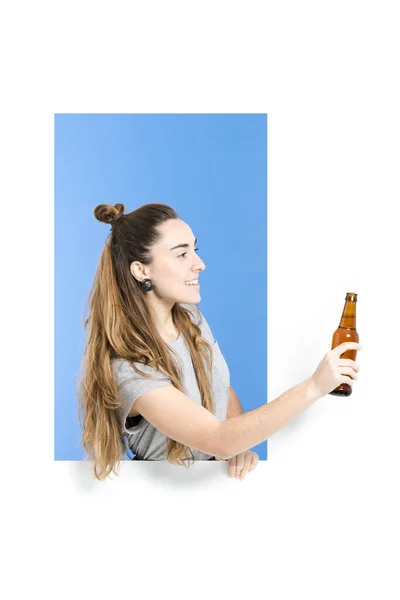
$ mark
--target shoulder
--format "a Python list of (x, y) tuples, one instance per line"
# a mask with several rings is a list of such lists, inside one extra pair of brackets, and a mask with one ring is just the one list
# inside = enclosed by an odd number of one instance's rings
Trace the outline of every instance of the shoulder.
[(200, 326), (201, 324), (204, 320), (204, 318), (201, 312), (197, 306), (198, 305), (180, 303), (180, 306), (185, 309), (189, 312), (193, 321), (196, 325)]
[(212, 331), (206, 319), (203, 314), (200, 310), (196, 305), (184, 304), (180, 305), (190, 311), (193, 322), (200, 327), (201, 332), (203, 337), (209, 342), (213, 344), (215, 341)]
[(152, 367), (141, 363), (134, 363), (134, 367), (127, 359), (117, 358), (111, 359), (112, 374), (117, 385), (121, 385), (125, 383), (137, 381), (145, 379), (160, 380), (164, 380), (168, 379), (166, 376)]

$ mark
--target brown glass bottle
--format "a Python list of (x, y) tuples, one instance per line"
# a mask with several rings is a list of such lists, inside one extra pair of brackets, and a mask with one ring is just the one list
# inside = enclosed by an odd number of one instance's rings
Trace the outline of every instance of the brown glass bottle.
[[(344, 308), (338, 329), (334, 332), (332, 342), (332, 349), (344, 342), (348, 342), (349, 341), (359, 343), (359, 335), (356, 329), (356, 312), (357, 294), (353, 293), (347, 293), (346, 296)], [(340, 396), (349, 396), (352, 392), (352, 387), (346, 383), (342, 383), (329, 394)], [(357, 350), (348, 350), (342, 354), (340, 358), (356, 360)]]

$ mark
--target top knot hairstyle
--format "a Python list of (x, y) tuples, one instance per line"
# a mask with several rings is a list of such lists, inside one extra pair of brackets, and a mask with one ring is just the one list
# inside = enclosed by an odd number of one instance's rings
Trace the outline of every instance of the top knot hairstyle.
[(95, 208), (94, 213), (95, 216), (99, 221), (113, 225), (119, 217), (124, 216), (124, 212), (125, 208), (123, 204), (117, 204), (114, 206), (102, 204)]
[[(158, 227), (167, 220), (179, 218), (173, 208), (163, 204), (146, 204), (127, 214), (123, 204), (110, 205), (100, 204), (94, 210), (95, 219), (113, 226), (105, 244), (88, 298), (89, 313), (83, 323), (87, 338), (78, 382), (79, 414), (82, 431), (81, 441), (89, 459), (94, 460), (94, 473), (97, 479), (104, 480), (113, 472), (117, 474), (116, 468), (127, 452), (122, 431), (121, 412), (122, 403), (112, 373), (111, 360), (118, 357), (127, 360), (135, 371), (146, 376), (140, 369), (137, 363), (151, 366), (167, 376), (175, 387), (183, 392), (181, 367), (176, 353), (161, 337), (153, 321), (146, 299), (146, 293), (130, 271), (130, 266), (135, 260), (149, 266), (152, 261), (152, 246), (162, 237)], [(215, 401), (211, 385), (212, 353), (211, 347), (202, 337), (200, 328), (195, 322), (190, 311), (176, 302), (171, 311), (174, 325), (183, 336), (190, 351), (203, 406), (215, 414)], [(167, 459), (169, 463), (185, 466), (192, 463), (194, 458), (190, 449), (177, 441), (167, 438)]]

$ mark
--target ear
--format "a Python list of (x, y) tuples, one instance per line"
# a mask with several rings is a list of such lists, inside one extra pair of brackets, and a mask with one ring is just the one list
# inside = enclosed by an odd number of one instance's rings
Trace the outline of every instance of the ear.
[(134, 278), (135, 277), (138, 281), (142, 281), (147, 276), (145, 267), (139, 261), (135, 261), (130, 264), (130, 271)]

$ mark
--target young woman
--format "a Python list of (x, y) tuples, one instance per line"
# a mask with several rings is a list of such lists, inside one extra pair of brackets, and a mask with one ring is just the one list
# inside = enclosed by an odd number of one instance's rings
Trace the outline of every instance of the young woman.
[(94, 213), (97, 219), (113, 226), (103, 251), (89, 298), (90, 312), (85, 322), (88, 333), (82, 365), (84, 372), (80, 382), (80, 413), (82, 428), (82, 444), (93, 461), (95, 477), (105, 479), (115, 468), (126, 453), (125, 439), (138, 460), (164, 460), (185, 466), (194, 460), (228, 460), (229, 475), (242, 478), (258, 464), (258, 455), (248, 449), (266, 439), (313, 403), (343, 382), (352, 385), (360, 367), (353, 361), (339, 358), (348, 349), (360, 349), (360, 345), (348, 341), (327, 353), (312, 376), (271, 402), (246, 413), (242, 413), (239, 401), (230, 384), (229, 369), (204, 316), (196, 306), (200, 299), (200, 281), (205, 265), (197, 254), (196, 240), (189, 226), (181, 220), (173, 209), (163, 204), (147, 204), (125, 215), (122, 204), (96, 206)]

